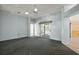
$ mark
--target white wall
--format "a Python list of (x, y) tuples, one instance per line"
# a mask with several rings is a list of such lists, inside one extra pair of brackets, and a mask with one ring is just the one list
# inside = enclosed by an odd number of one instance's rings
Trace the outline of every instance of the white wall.
[(64, 18), (66, 19), (62, 20), (62, 43), (67, 44), (65, 45), (69, 45), (71, 41), (70, 37), (69, 33), (70, 35), (69, 23), (70, 23), (70, 19), (68, 18)]
[[(51, 24), (51, 34), (50, 34), (50, 39), (54, 39), (54, 40), (57, 40), (60, 41), (61, 40), (61, 13), (60, 12), (46, 16), (39, 19), (39, 21), (37, 21), (37, 23), (42, 22), (42, 21), (50, 21), (51, 20), (52, 21), (52, 24)], [(38, 30), (39, 31), (38, 34), (40, 33), (40, 30)], [(38, 24), (38, 25), (40, 25)], [(39, 26), (38, 26), (39, 27)]]
[(51, 32), (50, 38), (56, 40), (61, 41), (61, 13), (57, 13), (57, 14), (53, 16), (55, 17), (51, 20), (53, 21), (51, 27), (52, 31)]
[(0, 11), (0, 41), (5, 40), (14, 39), (15, 38), (24, 37), (28, 35), (27, 32), (27, 25), (28, 27), (27, 22), (27, 18), (19, 15), (16, 15), (6, 11)]
[(30, 37), (30, 24), (31, 20), (30, 22), (31, 16), (30, 18), (28, 14), (27, 17), (26, 26), (25, 26), (27, 29), (27, 36)]

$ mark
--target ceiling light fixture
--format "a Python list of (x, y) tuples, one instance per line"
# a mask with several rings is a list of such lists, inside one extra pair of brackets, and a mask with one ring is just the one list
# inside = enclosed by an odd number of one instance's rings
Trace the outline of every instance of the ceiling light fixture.
[(29, 12), (25, 12), (25, 14), (29, 14)]
[(33, 10), (36, 12), (39, 10), (36, 8)]

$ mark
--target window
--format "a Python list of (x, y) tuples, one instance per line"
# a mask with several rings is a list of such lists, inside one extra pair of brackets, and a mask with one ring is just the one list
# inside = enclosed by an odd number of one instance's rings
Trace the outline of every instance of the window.
[(30, 36), (33, 36), (33, 26), (34, 28), (33, 24), (30, 24)]

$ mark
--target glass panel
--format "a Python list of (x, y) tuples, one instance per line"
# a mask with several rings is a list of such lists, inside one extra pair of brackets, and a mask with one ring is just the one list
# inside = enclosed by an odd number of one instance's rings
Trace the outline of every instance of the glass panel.
[(47, 22), (49, 23), (46, 23), (40, 24), (41, 31), (41, 35), (50, 35), (50, 33), (51, 27), (50, 29), (51, 23)]
[(45, 25), (45, 34), (49, 34), (49, 24), (47, 22)]
[(44, 35), (44, 24), (41, 24), (41, 35)]
[(30, 36), (33, 36), (33, 24), (30, 24)]

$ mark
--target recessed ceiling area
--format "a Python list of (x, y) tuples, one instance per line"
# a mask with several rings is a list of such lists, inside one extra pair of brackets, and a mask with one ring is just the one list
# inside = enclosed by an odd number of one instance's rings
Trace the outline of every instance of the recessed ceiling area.
[[(30, 17), (35, 18), (37, 18), (43, 16), (47, 14), (54, 13), (58, 11), (60, 11), (60, 9), (64, 6), (66, 5), (62, 4), (34, 4), (36, 5), (32, 4), (2, 4), (1, 6), (0, 4), (0, 9), (3, 10), (8, 11), (12, 13), (18, 14), (24, 16), (26, 16), (25, 12), (28, 12)], [(36, 12), (37, 10), (37, 13), (34, 12), (34, 10), (35, 8), (37, 8)]]

